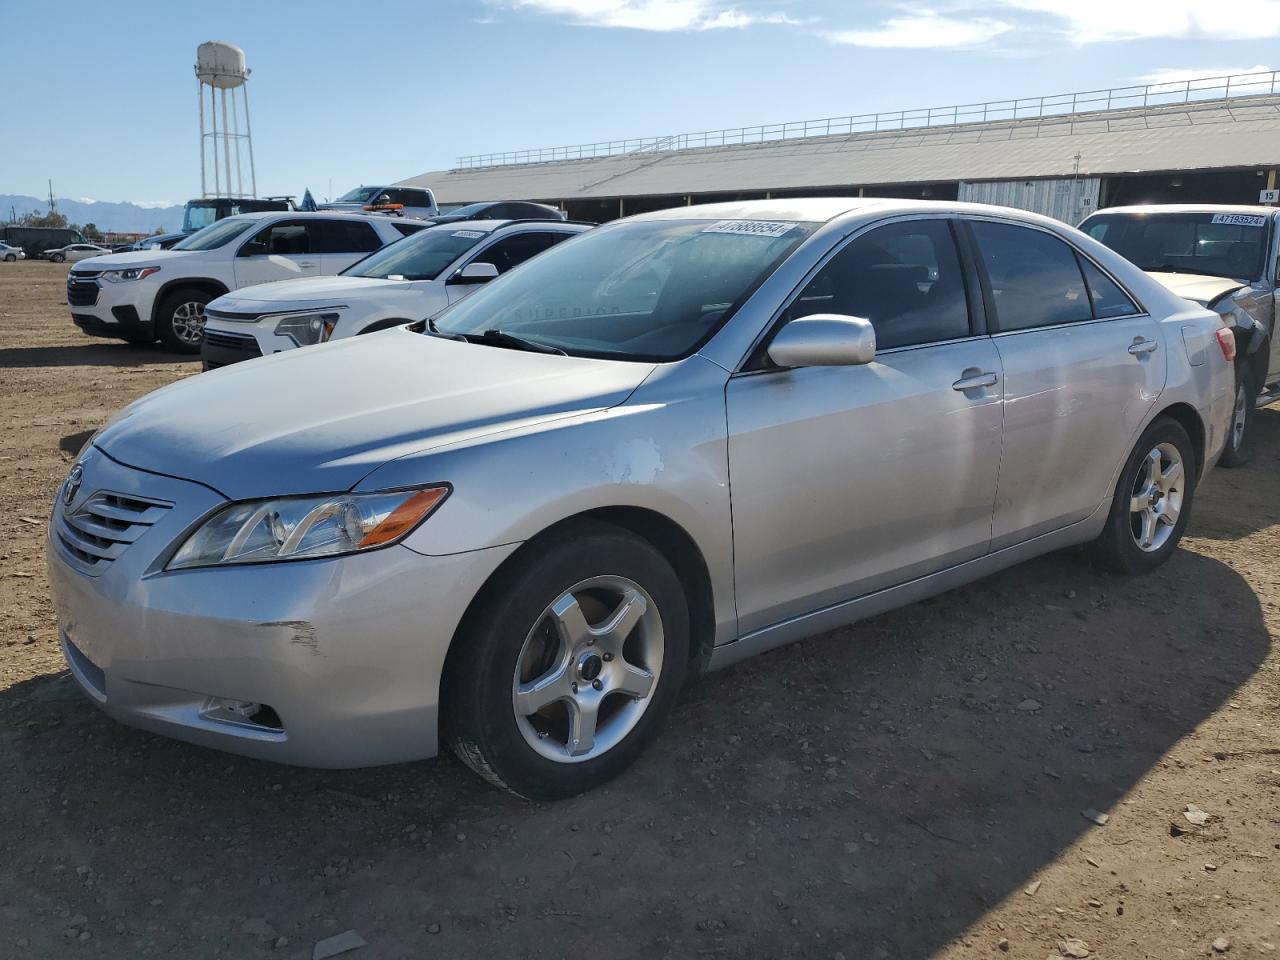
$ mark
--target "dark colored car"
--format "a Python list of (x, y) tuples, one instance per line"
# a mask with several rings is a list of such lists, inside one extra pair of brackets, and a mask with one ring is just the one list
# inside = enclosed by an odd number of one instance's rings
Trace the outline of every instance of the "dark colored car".
[(447, 214), (431, 218), (434, 223), (448, 223), (472, 220), (500, 219), (504, 220), (553, 219), (565, 219), (565, 214), (556, 208), (548, 205), (525, 201), (488, 201), (471, 204), (453, 209)]

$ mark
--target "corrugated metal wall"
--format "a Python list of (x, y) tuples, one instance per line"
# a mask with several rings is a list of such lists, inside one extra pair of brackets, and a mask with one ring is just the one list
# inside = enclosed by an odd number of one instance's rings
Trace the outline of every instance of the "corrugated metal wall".
[(1007, 181), (960, 182), (958, 196), (959, 201), (995, 204), (1040, 213), (1074, 225), (1098, 208), (1101, 180), (1097, 177), (1081, 177)]

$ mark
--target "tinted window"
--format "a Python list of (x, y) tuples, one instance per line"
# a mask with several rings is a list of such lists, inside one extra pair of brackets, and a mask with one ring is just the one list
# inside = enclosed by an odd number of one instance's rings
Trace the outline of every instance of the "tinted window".
[(1084, 257), (1079, 257), (1080, 262), (1086, 281), (1092, 303), (1095, 317), (1101, 319), (1133, 315), (1141, 312), (1126, 293), (1093, 263)]
[(273, 224), (258, 232), (240, 252), (240, 256), (265, 255), (275, 255), (286, 256), (313, 253), (311, 233), (307, 224), (295, 221), (285, 221)]
[(974, 221), (972, 227), (989, 281), (998, 328), (1002, 331), (1021, 330), (1092, 319), (1093, 313), (1075, 253), (1066, 243), (1042, 231), (1008, 224)]
[(320, 231), (322, 239), (320, 253), (367, 253), (379, 249), (383, 244), (372, 225), (359, 221), (327, 220), (320, 223)]
[(476, 255), (475, 261), (493, 263), (501, 274), (509, 270), (546, 249), (567, 238), (568, 234), (554, 233), (523, 233), (504, 238)]
[(1254, 279), (1262, 274), (1267, 238), (1267, 217), (1261, 214), (1199, 213), (1099, 214), (1089, 218), (1080, 228), (1145, 271), (1198, 273), (1246, 280)]
[(425, 191), (401, 188), (392, 188), (385, 191), (392, 203), (397, 203), (411, 207), (429, 207)]
[(380, 278), (398, 278), (408, 280), (434, 280), (452, 262), (487, 236), (483, 231), (462, 229), (462, 223), (426, 229), (381, 249), (345, 271), (344, 275)]
[(427, 228), (429, 225), (425, 223), (416, 223), (392, 222), (392, 227), (403, 236), (408, 236)]
[(849, 243), (823, 267), (788, 310), (788, 320), (818, 313), (832, 313), (869, 319), (875, 328), (878, 350), (960, 338), (970, 334), (969, 317), (962, 271), (949, 225), (940, 219), (896, 223), (873, 230)]

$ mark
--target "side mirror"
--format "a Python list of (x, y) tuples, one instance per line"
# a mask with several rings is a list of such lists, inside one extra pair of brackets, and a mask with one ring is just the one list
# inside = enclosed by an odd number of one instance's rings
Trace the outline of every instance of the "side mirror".
[(486, 262), (472, 262), (460, 269), (452, 278), (451, 282), (461, 284), (483, 284), (499, 276), (498, 268), (493, 264)]
[(261, 256), (266, 256), (271, 253), (266, 243), (254, 240), (256, 241), (250, 241), (243, 245), (239, 251), (238, 256), (242, 257)]
[(816, 314), (789, 321), (776, 335), (768, 348), (768, 356), (777, 366), (790, 367), (863, 365), (871, 362), (875, 358), (876, 346), (875, 331), (870, 321), (862, 318), (833, 314)]

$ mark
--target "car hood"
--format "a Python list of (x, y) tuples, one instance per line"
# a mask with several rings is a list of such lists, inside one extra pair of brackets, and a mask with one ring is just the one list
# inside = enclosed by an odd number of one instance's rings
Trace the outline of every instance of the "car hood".
[(1207, 306), (1223, 296), (1246, 285), (1235, 279), (1195, 274), (1174, 273), (1147, 271), (1149, 275), (1179, 297), (1197, 302), (1203, 306)]
[(348, 296), (357, 296), (375, 291), (380, 292), (402, 288), (408, 289), (408, 281), (394, 281), (375, 278), (334, 276), (287, 280), (246, 287), (225, 295), (209, 305), (212, 309), (236, 311), (261, 310), (264, 305), (296, 302), (331, 301)]
[(533, 353), (460, 342), (399, 329), (368, 337), (357, 337), (237, 364), (189, 378), (149, 394), (126, 408), (93, 442), (110, 457), (129, 466), (200, 482), (233, 499), (347, 490), (386, 461), (446, 444), (618, 405), (645, 379), (655, 365)]
[(97, 256), (80, 261), (72, 270), (81, 271), (97, 269), (101, 270), (125, 268), (142, 264), (163, 266), (166, 262), (171, 262), (197, 254), (202, 251), (156, 250), (140, 250)]

